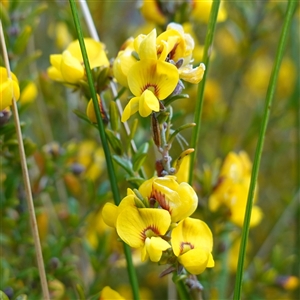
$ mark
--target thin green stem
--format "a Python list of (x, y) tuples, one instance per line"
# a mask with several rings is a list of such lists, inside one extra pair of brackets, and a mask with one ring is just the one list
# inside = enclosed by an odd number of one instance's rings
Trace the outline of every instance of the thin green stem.
[[(85, 45), (82, 31), (76, 6), (75, 0), (69, 0), (70, 5), (76, 29), (81, 50), (86, 72), (89, 86), (92, 97), (93, 103), (95, 108), (95, 112), (98, 126), (98, 129), (102, 144), (106, 160), (107, 168), (112, 191), (115, 204), (118, 205), (120, 202), (120, 196), (117, 184), (117, 180), (109, 147), (106, 137), (104, 125), (102, 120), (101, 113), (99, 108), (98, 101), (94, 85), (91, 71), (86, 49)], [(127, 244), (123, 243), (125, 256), (126, 257), (128, 274), (132, 289), (134, 299), (137, 300), (139, 299), (138, 283), (137, 278), (133, 264), (130, 249)]]
[(298, 2), (297, 1), (289, 0), (288, 6), (277, 50), (275, 61), (271, 75), (266, 97), (264, 112), (261, 128), (256, 149), (252, 172), (250, 185), (247, 202), (241, 240), (237, 270), (237, 275), (236, 279), (233, 300), (241, 299), (244, 262), (245, 261), (246, 249), (249, 232), (249, 228), (253, 201), (259, 169), (262, 153), (265, 136), (272, 103), (275, 91), (280, 67), (284, 52), (292, 17)]
[[(12, 108), (16, 130), (21, 165), (25, 191), (30, 221), (30, 225), (34, 242), (35, 249), (38, 268), (41, 284), (43, 296), (43, 299), (48, 300), (50, 298), (47, 280), (44, 264), (41, 245), (39, 235), (35, 213), (35, 210), (33, 201), (31, 188), (29, 175), (27, 166), (26, 157), (23, 140), (20, 124), (18, 109), (16, 102), (13, 96), (12, 103)], [(7, 72), (7, 77), (11, 79), (11, 74), (7, 51), (6, 46), (2, 25), (2, 21), (0, 19), (0, 37), (3, 51), (3, 55)]]
[[(175, 279), (175, 283), (179, 297), (182, 300), (191, 300), (192, 298), (189, 292), (188, 291), (186, 286), (183, 280), (176, 281)], [(174, 282), (174, 279), (173, 280)]]
[(212, 47), (214, 35), (220, 3), (220, 0), (214, 0), (212, 6), (208, 25), (208, 29), (205, 41), (204, 49), (203, 62), (206, 68), (202, 81), (199, 83), (195, 113), (194, 117), (194, 121), (196, 124), (192, 134), (191, 144), (190, 147), (196, 149), (191, 155), (190, 167), (189, 172), (189, 184), (192, 184), (193, 180), (194, 170), (194, 166), (196, 158), (197, 152), (197, 144), (199, 137), (201, 122), (202, 111), (204, 96), (204, 91), (209, 65), (210, 56), (212, 52)]

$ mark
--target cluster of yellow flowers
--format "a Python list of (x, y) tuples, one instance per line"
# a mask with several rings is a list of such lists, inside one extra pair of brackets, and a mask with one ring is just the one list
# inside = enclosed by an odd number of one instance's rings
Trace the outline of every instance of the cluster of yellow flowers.
[(155, 28), (147, 35), (140, 34), (135, 39), (131, 38), (125, 44), (124, 49), (119, 52), (117, 57), (114, 62), (113, 69), (116, 80), (122, 85), (129, 88), (134, 96), (125, 107), (122, 117), (123, 122), (127, 121), (131, 116), (138, 111), (142, 117), (147, 117), (153, 112), (159, 112), (161, 107), (160, 100), (164, 100), (173, 93), (182, 90), (183, 85), (180, 80), (183, 80), (192, 83), (197, 83), (201, 81), (205, 70), (204, 63), (195, 68), (191, 64), (194, 45), (194, 41), (190, 34), (185, 33), (181, 24), (170, 23), (165, 31), (158, 36)]
[(214, 267), (214, 261), (211, 253), (213, 245), (212, 234), (207, 225), (200, 220), (189, 217), (196, 210), (198, 203), (198, 198), (193, 188), (187, 183), (183, 182), (179, 184), (176, 180), (176, 176), (166, 176), (164, 177), (154, 177), (146, 181), (136, 190), (128, 189), (127, 195), (121, 202), (119, 206), (109, 203), (105, 205), (102, 211), (103, 218), (107, 225), (115, 227), (119, 236), (122, 240), (133, 248), (141, 248), (141, 258), (143, 262), (149, 257), (151, 261), (156, 262), (173, 264), (179, 271), (181, 264), (189, 272), (193, 274), (200, 274), (208, 267)]
[[(251, 175), (251, 169), (252, 167), (251, 162), (246, 152), (242, 151), (238, 153), (230, 152), (225, 159), (220, 171), (218, 184), (209, 198), (209, 206), (210, 210), (215, 211), (224, 206), (228, 211), (227, 215), (229, 220), (235, 224), (241, 227), (243, 226), (245, 212), (248, 192), (249, 190)], [(262, 215), (261, 209), (257, 206), (253, 204), (250, 226), (256, 226), (261, 221)], [(255, 194), (255, 202), (256, 200), (256, 192)]]

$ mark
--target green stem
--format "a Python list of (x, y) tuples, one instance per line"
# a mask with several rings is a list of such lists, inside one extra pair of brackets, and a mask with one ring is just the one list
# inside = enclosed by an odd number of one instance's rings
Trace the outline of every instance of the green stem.
[[(121, 200), (117, 184), (117, 180), (109, 147), (106, 137), (105, 130), (100, 111), (91, 71), (86, 49), (85, 45), (82, 31), (76, 6), (75, 0), (69, 0), (70, 5), (76, 29), (81, 50), (86, 72), (88, 82), (92, 97), (93, 103), (95, 108), (95, 112), (98, 126), (98, 129), (102, 144), (106, 160), (107, 168), (112, 191), (115, 204), (118, 205)], [(124, 249), (127, 265), (128, 273), (133, 293), (133, 297), (135, 300), (139, 299), (138, 287), (138, 283), (135, 271), (132, 260), (130, 249), (128, 245), (124, 243)]]
[(179, 298), (182, 300), (190, 300), (192, 299), (191, 296), (187, 290), (187, 288), (183, 280), (176, 281), (176, 282), (173, 280), (175, 282), (178, 294), (179, 294)]
[(194, 166), (197, 153), (197, 143), (199, 138), (199, 134), (201, 125), (202, 107), (203, 107), (204, 93), (205, 84), (208, 71), (209, 63), (210, 56), (212, 52), (212, 46), (217, 19), (220, 4), (220, 0), (214, 0), (212, 6), (208, 25), (208, 29), (205, 41), (204, 49), (203, 62), (206, 68), (203, 78), (198, 87), (198, 92), (194, 120), (196, 124), (192, 134), (191, 147), (195, 149), (195, 150), (191, 155), (190, 167), (189, 172), (189, 184), (191, 185), (193, 181), (194, 170)]
[(288, 35), (288, 33), (291, 23), (292, 17), (298, 2), (296, 1), (290, 0), (288, 4), (287, 12), (285, 18), (283, 27), (280, 38), (279, 45), (277, 49), (276, 57), (271, 76), (267, 92), (266, 98), (263, 118), (260, 132), (256, 149), (249, 191), (246, 208), (241, 240), (237, 270), (237, 275), (236, 279), (233, 300), (241, 299), (242, 286), (244, 263), (245, 259), (247, 242), (249, 233), (249, 227), (253, 202), (255, 188), (258, 176), (259, 169), (262, 153), (265, 136), (271, 108), (272, 100), (275, 92), (278, 75)]

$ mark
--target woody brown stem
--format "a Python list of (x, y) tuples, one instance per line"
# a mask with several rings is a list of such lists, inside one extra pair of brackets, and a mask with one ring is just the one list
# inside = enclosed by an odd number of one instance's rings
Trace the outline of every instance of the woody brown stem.
[[(43, 295), (43, 299), (47, 300), (50, 299), (44, 264), (41, 247), (38, 230), (34, 207), (33, 202), (31, 189), (24, 147), (20, 124), (18, 111), (16, 102), (13, 96), (12, 103), (12, 109), (14, 117), (14, 121), (16, 126), (16, 131), (18, 143), (21, 164), (24, 183), (26, 193), (26, 197), (30, 219), (30, 224), (35, 246), (38, 269), (40, 277)], [(7, 71), (7, 75), (11, 80), (11, 74), (7, 51), (4, 36), (2, 24), (0, 19), (0, 36), (5, 64)]]

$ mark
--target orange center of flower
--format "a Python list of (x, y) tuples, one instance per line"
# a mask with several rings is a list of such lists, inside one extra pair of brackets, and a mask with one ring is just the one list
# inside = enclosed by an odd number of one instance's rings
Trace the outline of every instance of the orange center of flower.
[(188, 251), (192, 249), (194, 249), (194, 245), (193, 245), (189, 242), (182, 242), (180, 245), (180, 254), (183, 254)]
[(159, 230), (158, 229), (155, 225), (151, 225), (146, 228), (145, 228), (141, 234), (141, 238), (144, 242), (148, 236), (150, 238), (154, 236), (159, 236), (160, 234)]

